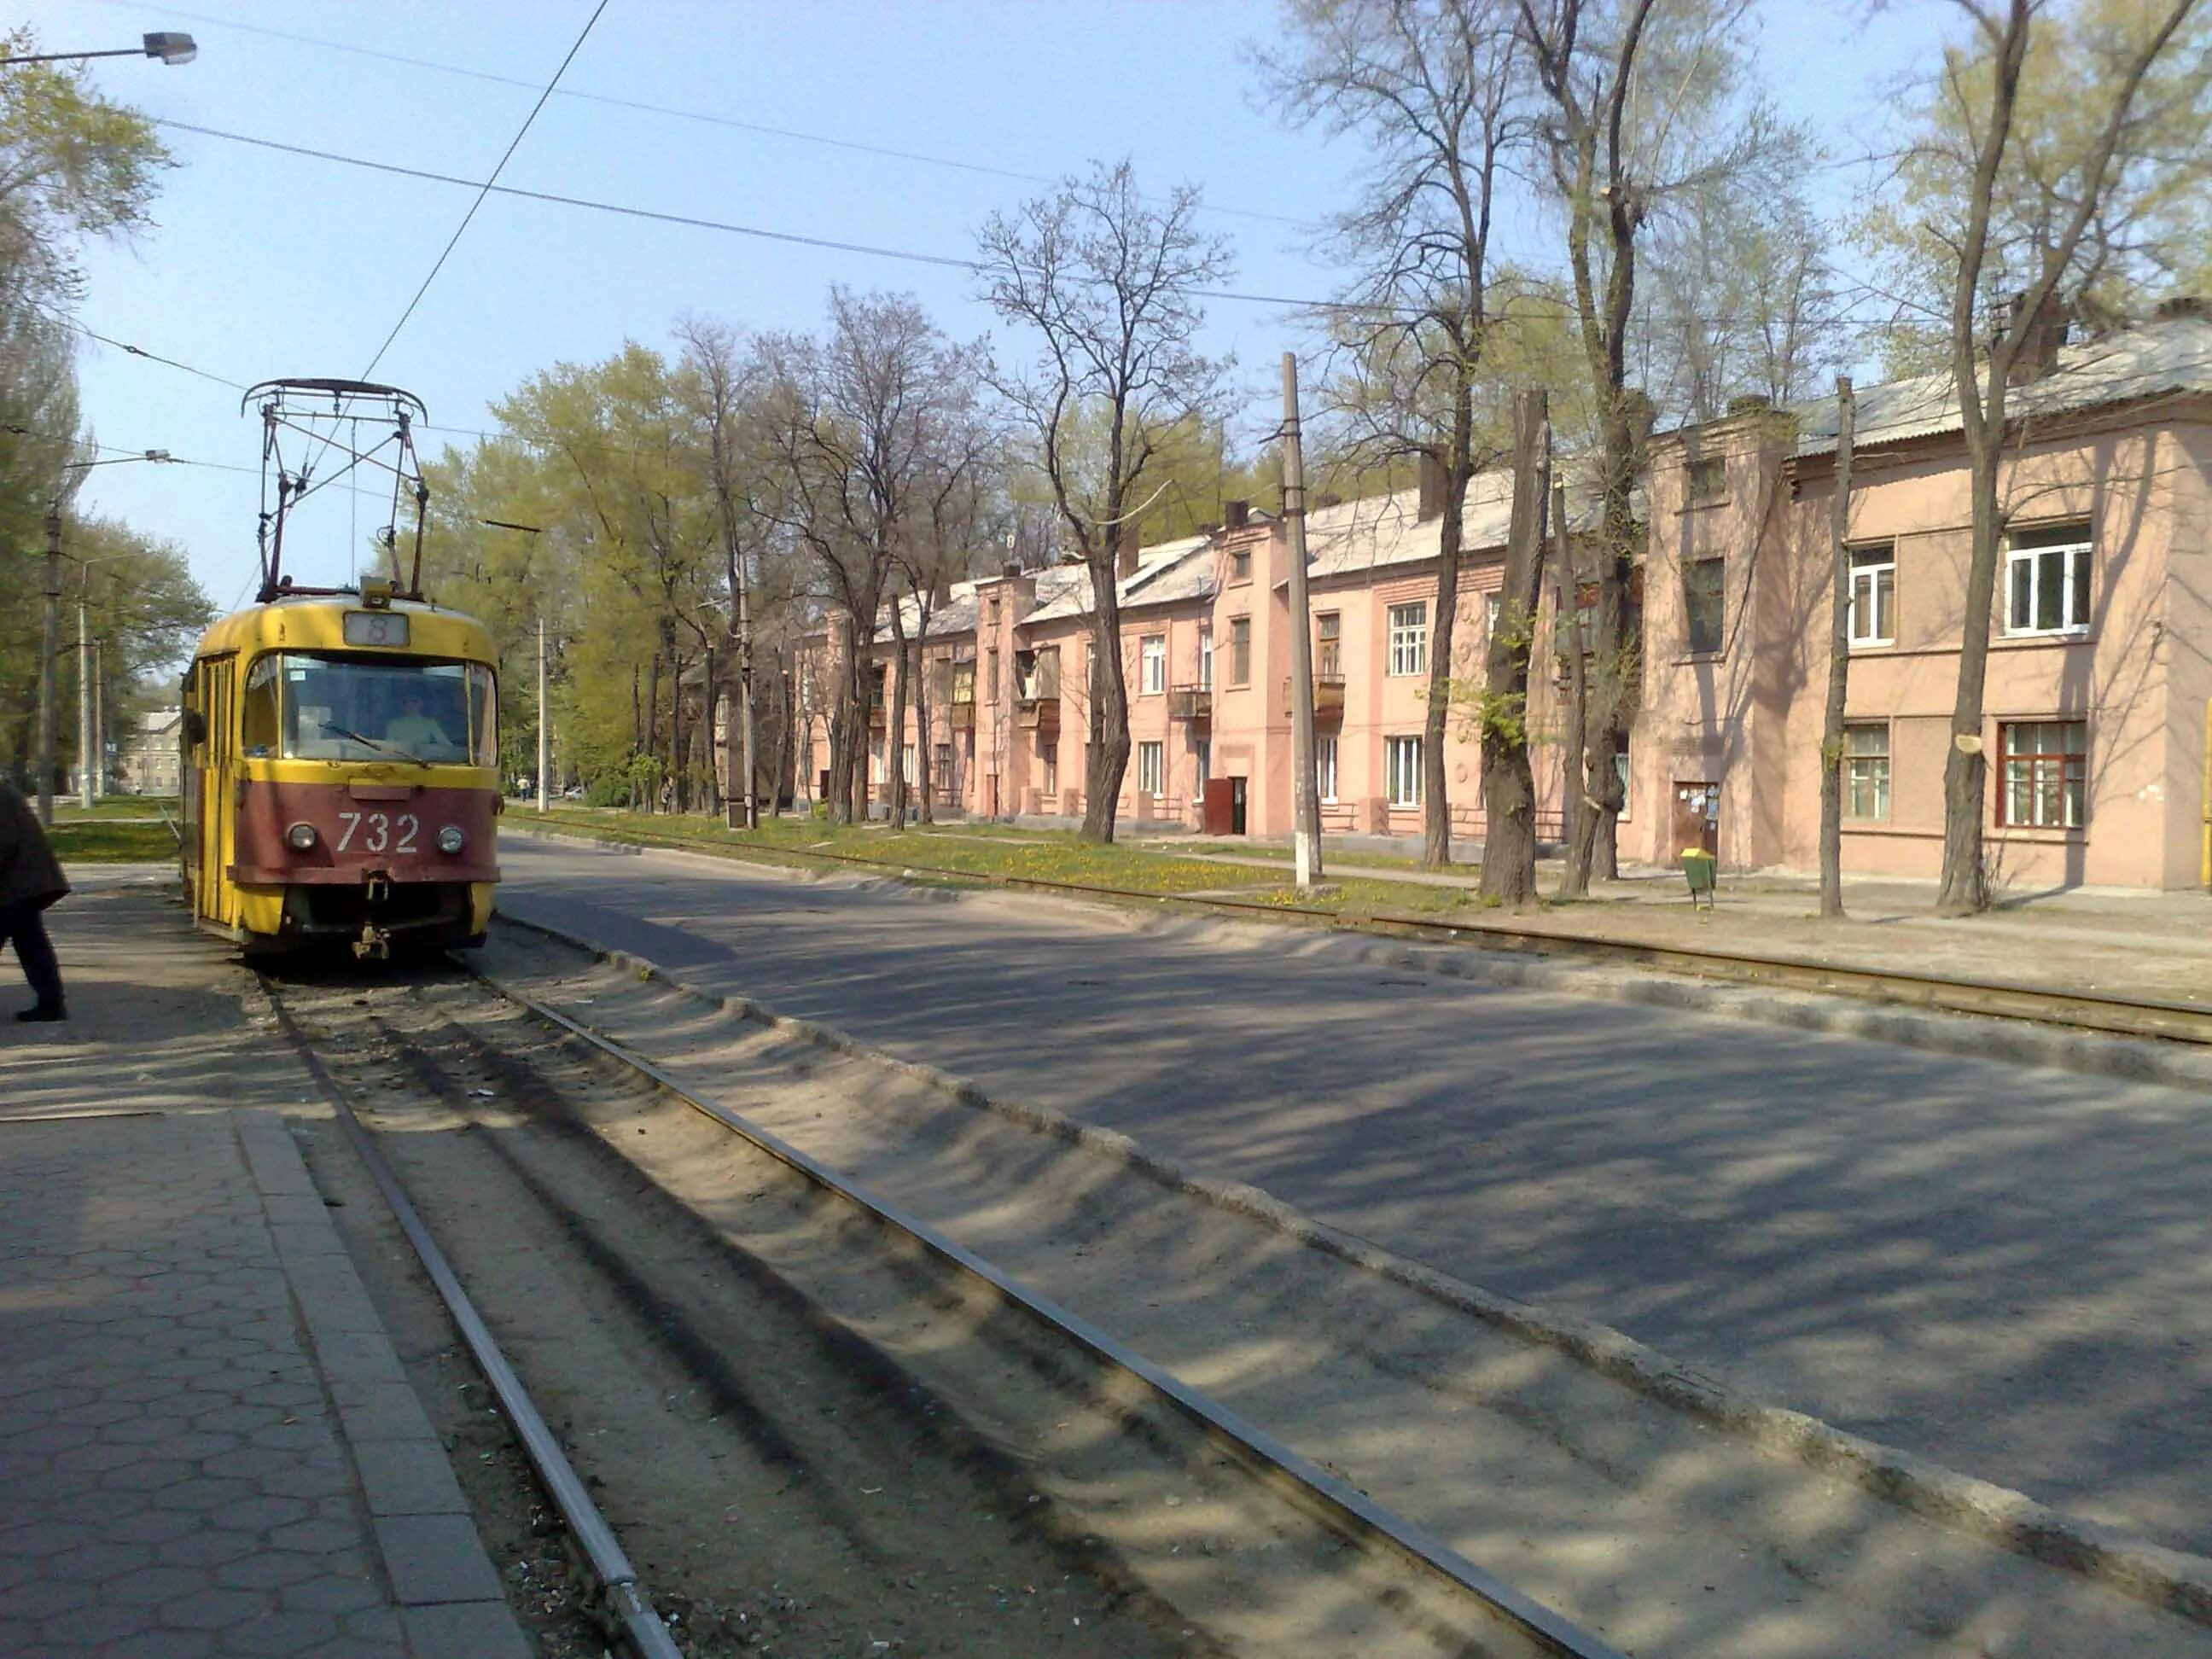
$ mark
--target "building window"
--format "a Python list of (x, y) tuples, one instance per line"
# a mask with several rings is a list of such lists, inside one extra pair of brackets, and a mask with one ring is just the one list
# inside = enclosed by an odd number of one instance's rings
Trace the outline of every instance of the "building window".
[(1621, 792), (1621, 804), (1618, 815), (1619, 821), (1627, 822), (1632, 817), (1632, 798), (1631, 787), (1632, 774), (1626, 733), (1616, 734), (1615, 769)]
[(1233, 551), (1231, 556), (1231, 580), (1234, 582), (1249, 582), (1252, 572), (1252, 556), (1249, 549)]
[(1231, 621), (1231, 649), (1230, 683), (1233, 685), (1248, 685), (1250, 678), (1250, 620), (1249, 617), (1238, 617)]
[(1195, 774), (1197, 787), (1201, 796), (1211, 776), (1211, 755), (1210, 738), (1200, 738), (1194, 740), (1193, 750), (1195, 760)]
[(1890, 732), (1886, 722), (1846, 725), (1843, 755), (1844, 807), (1845, 816), (1854, 820), (1880, 822), (1889, 818), (1890, 777)]
[(952, 745), (948, 743), (935, 745), (936, 787), (940, 792), (950, 793), (954, 789), (954, 750)]
[(1718, 653), (1723, 647), (1725, 560), (1715, 557), (1693, 560), (1684, 567), (1684, 594), (1688, 651), (1694, 654)]
[(1320, 802), (1333, 804), (1338, 799), (1338, 738), (1334, 736), (1317, 736), (1315, 739), (1315, 758), (1317, 793)]
[(2086, 763), (2086, 721), (2000, 722), (1998, 753), (2002, 786), (1998, 806), (2000, 827), (2078, 829), (2083, 824)]
[(1503, 599), (1499, 592), (1486, 595), (1485, 647), (1498, 638), (1502, 616)]
[(1166, 690), (1166, 638), (1163, 635), (1148, 635), (1140, 640), (1140, 695), (1162, 695)]
[(1724, 460), (1719, 457), (1691, 459), (1687, 465), (1689, 499), (1693, 503), (1706, 503), (1725, 498), (1727, 485)]
[(911, 744), (903, 744), (901, 750), (901, 782), (911, 786), (918, 776), (917, 766), (916, 746)]
[(1397, 808), (1417, 808), (1423, 804), (1423, 739), (1419, 737), (1390, 737), (1386, 739), (1386, 766), (1389, 805)]
[(1210, 623), (1201, 626), (1199, 634), (1199, 686), (1200, 690), (1212, 690), (1214, 682), (1214, 653), (1212, 631)]
[(1417, 676), (1426, 672), (1428, 634), (1426, 601), (1418, 601), (1389, 607), (1389, 674), (1393, 677)]
[(1057, 744), (1040, 741), (1037, 745), (1037, 754), (1041, 772), (1042, 793), (1048, 797), (1058, 794), (1057, 757)]
[(2087, 629), (2089, 619), (2091, 548), (2087, 526), (2079, 524), (2021, 532), (2011, 537), (2008, 551), (2006, 632), (2014, 635), (2066, 632)]
[(971, 706), (975, 700), (975, 664), (972, 659), (961, 659), (952, 664), (951, 699), (955, 705)]
[(1000, 652), (995, 646), (988, 650), (987, 665), (987, 677), (984, 688), (984, 701), (988, 703), (996, 702), (1000, 678)]
[(1852, 646), (1888, 645), (1894, 642), (1893, 614), (1895, 556), (1893, 544), (1850, 549), (1849, 640)]
[(1333, 682), (1343, 678), (1340, 612), (1320, 613), (1316, 617), (1317, 647), (1315, 672), (1319, 679)]
[(1144, 741), (1138, 744), (1139, 775), (1139, 788), (1140, 793), (1155, 796), (1164, 793), (1164, 743), (1159, 741)]

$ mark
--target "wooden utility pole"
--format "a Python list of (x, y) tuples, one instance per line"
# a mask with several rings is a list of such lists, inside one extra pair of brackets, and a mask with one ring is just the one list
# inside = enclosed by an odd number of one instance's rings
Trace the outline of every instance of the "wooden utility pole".
[(1844, 915), (1840, 879), (1841, 829), (1844, 733), (1849, 665), (1851, 569), (1848, 541), (1856, 403), (1850, 378), (1839, 375), (1837, 381), (1838, 419), (1832, 516), (1832, 590), (1831, 651), (1821, 748), (1820, 857), (1820, 914), (1825, 918), (1840, 918)]
[(738, 555), (731, 561), (738, 656), (738, 692), (742, 758), (742, 787), (738, 793), (742, 828), (757, 830), (759, 815), (757, 786), (757, 730), (754, 696), (753, 645), (749, 592), (744, 556)]
[(1308, 588), (1305, 508), (1296, 358), (1286, 351), (1282, 357), (1284, 468), (1283, 507), (1289, 564), (1289, 608), (1291, 639), (1294, 843), (1297, 886), (1310, 889), (1322, 873), (1314, 738), (1314, 693), (1311, 629)]

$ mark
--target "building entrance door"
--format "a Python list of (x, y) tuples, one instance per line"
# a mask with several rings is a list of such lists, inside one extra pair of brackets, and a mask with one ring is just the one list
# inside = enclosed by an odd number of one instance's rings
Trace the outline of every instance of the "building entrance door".
[(1717, 782), (1677, 780), (1673, 789), (1673, 842), (1668, 851), (1671, 856), (1695, 848), (1717, 858), (1720, 787)]

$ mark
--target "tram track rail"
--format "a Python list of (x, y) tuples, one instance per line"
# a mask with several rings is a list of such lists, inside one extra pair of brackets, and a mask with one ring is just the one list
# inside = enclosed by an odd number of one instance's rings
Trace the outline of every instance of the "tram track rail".
[(628, 1659), (682, 1659), (681, 1651), (658, 1613), (628, 1556), (549, 1424), (521, 1382), (408, 1194), (296, 1018), (266, 976), (259, 981), (276, 1023), (327, 1099), (349, 1145), (360, 1159), (434, 1286), (517, 1437), (542, 1487), (559, 1514), (594, 1589), (597, 1610)]
[[(550, 1028), (783, 1166), (896, 1242), (896, 1249), (919, 1252), (1056, 1343), (1064, 1344), (1195, 1429), (1205, 1443), (1346, 1546), (1407, 1565), (1465, 1605), (1468, 1617), (1497, 1624), (1535, 1650), (1571, 1659), (1621, 1659), (1620, 1652), (1175, 1376), (917, 1218), (734, 1111), (695, 1095), (655, 1062), (522, 991), (465, 965), (467, 980), (541, 1026)], [(274, 985), (263, 982), (282, 1030), (300, 1051), (447, 1305), (570, 1532), (596, 1586), (608, 1623), (630, 1655), (664, 1659), (678, 1650), (651, 1644), (667, 1636), (630, 1564), (495, 1342), (374, 1141), (375, 1134), (345, 1103), (345, 1092)]]
[(1601, 966), (1626, 967), (1759, 989), (1840, 995), (1890, 1006), (1966, 1015), (2198, 1048), (2212, 1048), (2212, 1006), (2083, 990), (2059, 991), (2010, 981), (1931, 974), (1899, 968), (1875, 968), (1788, 955), (1602, 938), (1521, 927), (1503, 920), (1451, 920), (1385, 912), (1351, 915), (1319, 907), (1258, 901), (1219, 895), (1165, 894), (1106, 884), (970, 871), (812, 848), (738, 849), (735, 853), (676, 837), (615, 840), (568, 828), (550, 831), (526, 825), (522, 834), (739, 860), (802, 859), (879, 872), (1067, 897), (1316, 927), (1340, 933), (1455, 944), (1491, 951)]

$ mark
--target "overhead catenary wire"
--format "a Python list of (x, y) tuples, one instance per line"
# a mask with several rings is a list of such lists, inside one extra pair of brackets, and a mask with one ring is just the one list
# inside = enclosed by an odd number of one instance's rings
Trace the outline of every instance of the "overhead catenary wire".
[[(848, 240), (823, 237), (623, 203), (501, 184), (166, 118), (150, 118), (157, 126), (266, 150), (492, 194), (728, 234), (978, 274), (983, 269), (972, 258)], [(1364, 315), (1420, 315), (1430, 307), (1267, 294), (1231, 289), (1192, 289), (1191, 298), (1270, 307), (1290, 311)], [(1723, 324), (1750, 320), (1729, 316), (1670, 312), (1673, 319)]]
[[(559, 98), (708, 125), (843, 151), (987, 177), (1054, 186), (1064, 181), (1052, 175), (742, 119), (714, 112), (563, 87), (555, 92)], [(314, 35), (242, 22), (217, 15), (162, 7), (162, 15), (496, 85), (536, 89), (536, 82), (495, 71), (343, 42)], [(1219, 216), (1309, 228), (1315, 222), (1293, 215), (1204, 203), (1202, 210)], [(130, 0), (111, 0), (139, 10), (151, 9)]]

